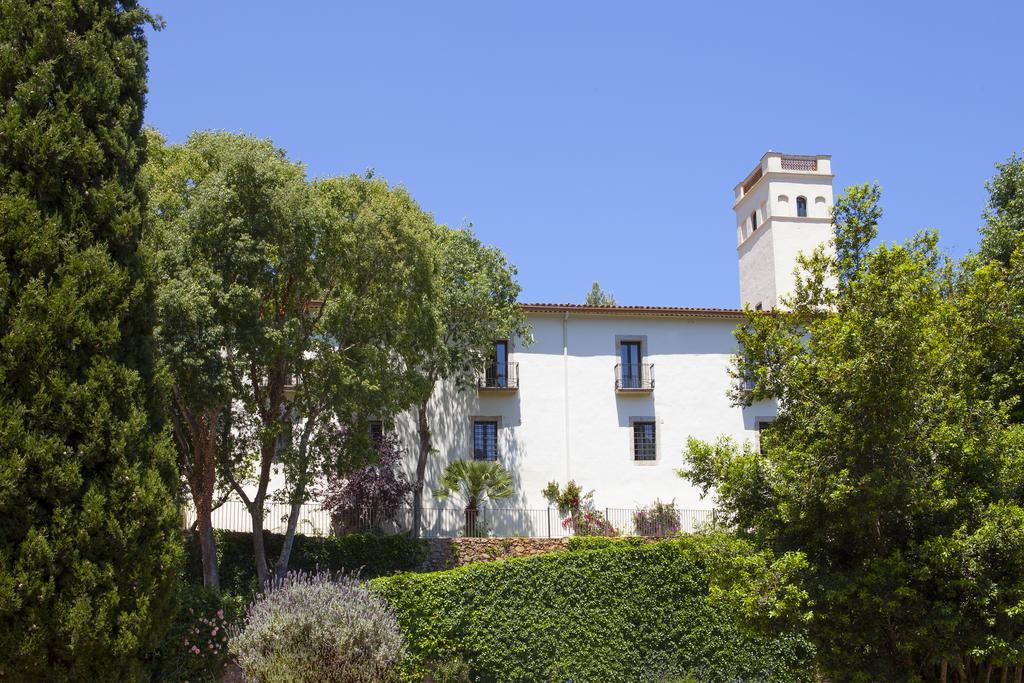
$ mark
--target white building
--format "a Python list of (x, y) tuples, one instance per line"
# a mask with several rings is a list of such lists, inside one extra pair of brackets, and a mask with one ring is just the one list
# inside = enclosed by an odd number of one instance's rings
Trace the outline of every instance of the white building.
[[(431, 506), (430, 493), (448, 462), (459, 459), (494, 458), (512, 473), (515, 483), (514, 498), (494, 504), (501, 507), (543, 509), (549, 505), (540, 492), (551, 479), (563, 485), (570, 479), (593, 491), (597, 508), (636, 508), (660, 499), (683, 508), (709, 509), (714, 503), (675, 473), (688, 436), (712, 439), (722, 434), (756, 442), (759, 424), (774, 418), (775, 407), (770, 402), (744, 409), (731, 406), (726, 395), (732, 381), (727, 371), (736, 346), (732, 332), (743, 316), (741, 308), (592, 307), (573, 304), (524, 304), (535, 342), (526, 348), (516, 340), (497, 344), (499, 360), (476, 391), (437, 390), (431, 402), (433, 440), (438, 452), (429, 462), (425, 506)], [(830, 156), (792, 156), (769, 151), (735, 189), (741, 303), (766, 310), (778, 306), (780, 297), (792, 289), (796, 256), (830, 240), (833, 197)], [(414, 415), (403, 415), (395, 426), (409, 450), (409, 472), (414, 471), (417, 440)]]
[[(436, 390), (429, 409), (435, 454), (429, 459), (424, 497), (426, 535), (456, 535), (464, 524), (459, 501), (439, 503), (431, 495), (449, 461), (486, 457), (501, 462), (514, 478), (514, 497), (491, 503), (484, 523), (496, 534), (559, 535), (558, 520), (541, 491), (552, 480), (563, 486), (571, 479), (594, 493), (594, 503), (619, 530), (629, 527), (632, 510), (660, 500), (685, 510), (710, 510), (714, 503), (676, 474), (688, 436), (711, 440), (723, 434), (756, 443), (760, 426), (774, 418), (777, 409), (768, 401), (744, 409), (729, 405), (729, 365), (737, 346), (732, 331), (743, 318), (742, 304), (766, 310), (780, 306), (780, 297), (793, 289), (796, 256), (830, 240), (833, 198), (830, 156), (792, 156), (769, 151), (736, 188), (735, 204), (741, 301), (736, 309), (652, 307), (592, 307), (575, 304), (524, 304), (535, 342), (525, 347), (517, 340), (495, 340), (498, 362), (485, 374), (478, 389), (460, 392), (451, 387)], [(411, 479), (419, 446), (414, 412), (397, 417), (393, 426), (407, 450), (406, 467)], [(216, 526), (246, 530), (250, 522), (239, 504), (215, 511)], [(306, 532), (328, 533), (330, 517), (318, 509), (306, 512), (301, 527)], [(288, 506), (277, 503), (267, 515), (271, 529), (282, 531)], [(283, 485), (280, 472), (271, 481), (272, 492)], [(495, 513), (495, 507), (515, 512)]]

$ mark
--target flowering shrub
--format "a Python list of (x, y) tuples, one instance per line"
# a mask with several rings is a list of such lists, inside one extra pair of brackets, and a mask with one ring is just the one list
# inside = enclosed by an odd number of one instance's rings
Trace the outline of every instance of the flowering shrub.
[(577, 536), (617, 536), (618, 532), (606, 518), (603, 513), (592, 510), (581, 510), (563, 519), (562, 524), (563, 528), (572, 529)]
[(674, 500), (670, 503), (664, 503), (656, 499), (654, 503), (648, 507), (633, 512), (633, 521), (635, 530), (638, 535), (663, 537), (678, 534), (682, 527), (679, 513), (675, 506)]
[(562, 490), (555, 481), (551, 481), (542, 492), (549, 501), (558, 508), (559, 513), (566, 516), (562, 521), (563, 528), (573, 530), (577, 536), (617, 536), (618, 532), (605, 517), (604, 514), (593, 509), (593, 490), (584, 494), (581, 487), (574, 481), (570, 480)]
[(161, 681), (215, 681), (219, 679), (229, 658), (228, 645), (228, 626), (241, 611), (240, 600), (200, 586), (183, 584), (179, 589), (177, 599), (179, 607), (178, 612), (155, 662), (153, 679)]
[(299, 572), (276, 581), (247, 607), (244, 623), (240, 628), (232, 630), (230, 646), (238, 664), (249, 679), (263, 683), (287, 682), (364, 683), (395, 680), (397, 665), (405, 651), (394, 614), (375, 593), (367, 589), (356, 577), (340, 574), (333, 578), (329, 573), (307, 574)]
[(556, 481), (549, 482), (542, 493), (558, 510), (561, 515), (570, 515), (578, 512), (585, 507), (592, 507), (593, 490), (584, 494), (582, 488), (574, 480), (570, 480), (562, 490)]
[(381, 532), (384, 525), (394, 520), (400, 507), (406, 503), (413, 489), (401, 466), (404, 450), (400, 447), (396, 435), (386, 434), (377, 441), (378, 461), (344, 476), (330, 479), (325, 489), (322, 508), (331, 513), (336, 535), (357, 531)]

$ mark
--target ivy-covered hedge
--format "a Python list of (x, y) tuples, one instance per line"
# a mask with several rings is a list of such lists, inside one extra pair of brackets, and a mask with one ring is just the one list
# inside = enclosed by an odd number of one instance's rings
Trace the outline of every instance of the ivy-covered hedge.
[[(296, 534), (289, 564), (291, 570), (359, 571), (362, 577), (371, 578), (415, 569), (426, 557), (427, 547), (425, 542), (404, 536), (378, 536), (367, 534), (352, 534), (339, 537), (317, 537)], [(215, 531), (221, 589), (229, 593), (248, 596), (255, 593), (258, 585), (254, 565), (251, 534), (247, 532)], [(187, 559), (186, 571), (190, 581), (202, 584), (202, 567), (197, 538), (191, 533), (186, 541)], [(284, 539), (283, 534), (264, 533), (268, 561), (276, 560)]]
[(636, 536), (608, 537), (606, 536), (573, 536), (567, 539), (567, 547), (569, 551), (593, 550), (613, 548), (619, 548), (640, 547), (652, 543), (649, 539)]
[(709, 601), (708, 546), (684, 538), (647, 545), (616, 541), (601, 549), (586, 550), (578, 543), (574, 551), (476, 564), (431, 574), (401, 574), (372, 582), (396, 611), (409, 651), (402, 670), (406, 680), (419, 681), (434, 670), (464, 659), (475, 681), (572, 681), (576, 683), (618, 681), (810, 681), (811, 646), (800, 632), (784, 632), (769, 638), (743, 632), (731, 616)]

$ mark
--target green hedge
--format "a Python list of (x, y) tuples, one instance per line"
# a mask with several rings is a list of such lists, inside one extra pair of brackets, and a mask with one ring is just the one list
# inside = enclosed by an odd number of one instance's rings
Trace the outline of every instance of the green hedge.
[(567, 545), (569, 551), (593, 550), (613, 548), (640, 547), (651, 543), (648, 539), (636, 536), (611, 537), (591, 536), (574, 536), (568, 538)]
[[(404, 536), (378, 536), (366, 534), (352, 534), (340, 537), (319, 537), (296, 534), (289, 565), (292, 570), (360, 571), (361, 576), (371, 578), (415, 569), (426, 557), (427, 547), (425, 542)], [(251, 534), (246, 532), (215, 531), (221, 587), (224, 592), (241, 595), (252, 595), (258, 587), (254, 565)], [(202, 584), (202, 569), (197, 537), (192, 533), (186, 540), (187, 559), (186, 572), (191, 582)], [(274, 563), (284, 540), (284, 534), (264, 533), (268, 562)]]
[(701, 681), (810, 681), (811, 646), (801, 633), (783, 633), (771, 638), (744, 633), (730, 616), (709, 604), (708, 555), (699, 543), (684, 538), (641, 546), (632, 541), (604, 543), (605, 549), (583, 550), (584, 540), (571, 552), (476, 564), (431, 574), (404, 574), (372, 582), (396, 611), (410, 651), (403, 665), (403, 676), (410, 681), (420, 681), (437, 666), (465, 659), (475, 681), (570, 681), (574, 683), (620, 681), (675, 681), (684, 678)]

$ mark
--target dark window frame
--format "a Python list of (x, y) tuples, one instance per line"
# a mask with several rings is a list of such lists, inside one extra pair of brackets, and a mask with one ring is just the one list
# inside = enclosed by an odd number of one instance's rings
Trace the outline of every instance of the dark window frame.
[(631, 426), (633, 432), (632, 437), (632, 454), (634, 462), (651, 462), (657, 460), (657, 426), (655, 420), (634, 420)]
[(494, 341), (494, 347), (491, 359), (486, 372), (486, 383), (488, 387), (503, 388), (508, 388), (509, 384), (509, 348), (510, 344), (508, 339), (500, 339)]
[[(643, 369), (644, 355), (643, 340), (619, 340), (620, 381), (623, 389), (640, 389), (643, 385)], [(633, 353), (626, 350), (635, 349), (635, 359)]]
[(797, 217), (807, 217), (807, 198), (803, 196), (798, 196), (796, 199)]
[(382, 441), (387, 432), (387, 430), (383, 420), (369, 420), (367, 426), (368, 434), (371, 440), (372, 441), (377, 442)]
[(497, 440), (498, 432), (498, 420), (478, 419), (473, 421), (473, 429), (472, 433), (473, 441), (473, 460), (498, 461), (498, 456)]

